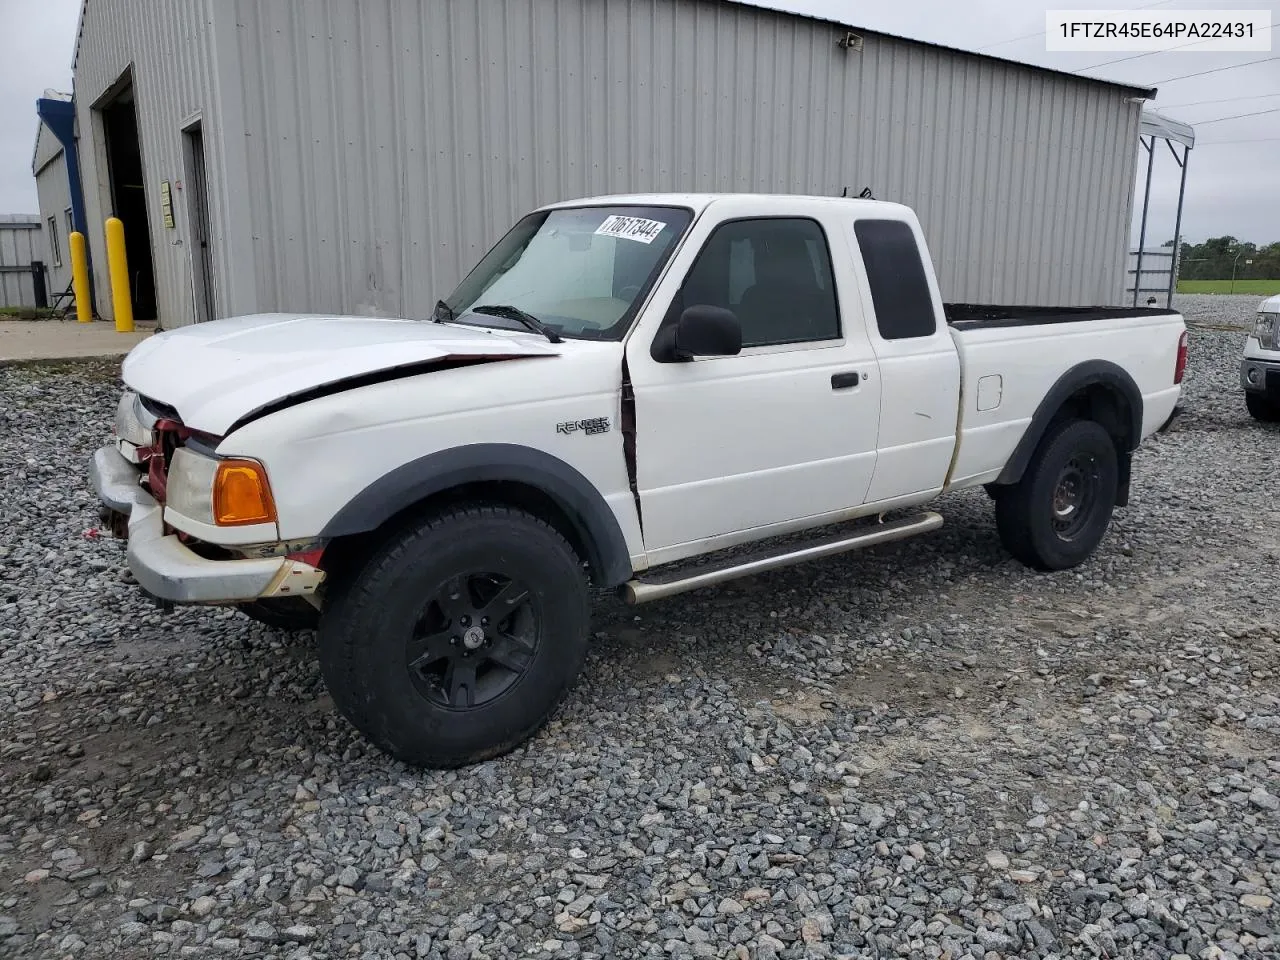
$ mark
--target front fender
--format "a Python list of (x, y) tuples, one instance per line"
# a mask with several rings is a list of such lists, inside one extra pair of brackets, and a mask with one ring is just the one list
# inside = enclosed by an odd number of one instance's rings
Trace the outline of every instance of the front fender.
[(578, 470), (550, 454), (522, 445), (479, 442), (429, 454), (401, 465), (364, 488), (333, 516), (320, 535), (329, 538), (371, 532), (400, 512), (441, 493), (469, 484), (503, 482), (532, 487), (551, 499), (574, 526), (587, 551), (587, 560), (601, 586), (611, 587), (623, 583), (633, 575), (630, 557), (622, 530), (603, 496)]

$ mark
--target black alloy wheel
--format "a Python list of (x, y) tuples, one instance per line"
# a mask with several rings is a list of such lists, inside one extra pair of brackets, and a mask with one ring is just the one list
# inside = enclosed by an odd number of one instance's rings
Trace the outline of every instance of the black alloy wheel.
[(406, 645), (407, 664), (415, 684), (426, 699), (449, 709), (468, 709), (482, 706), (510, 691), (526, 673), (537, 651), (541, 638), (542, 615), (529, 587), (517, 579), (490, 572), (478, 572), (451, 577), (433, 590)]

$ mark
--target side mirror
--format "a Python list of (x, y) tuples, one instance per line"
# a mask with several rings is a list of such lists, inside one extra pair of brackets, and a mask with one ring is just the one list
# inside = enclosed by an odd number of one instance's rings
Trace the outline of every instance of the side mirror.
[(738, 355), (742, 348), (742, 335), (740, 322), (734, 313), (726, 309), (708, 305), (693, 305), (684, 310), (674, 328), (672, 359), (687, 360), (697, 357), (719, 357)]

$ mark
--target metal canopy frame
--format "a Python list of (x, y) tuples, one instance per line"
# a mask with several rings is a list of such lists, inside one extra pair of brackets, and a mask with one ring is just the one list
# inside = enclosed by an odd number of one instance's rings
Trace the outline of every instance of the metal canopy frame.
[[(1164, 140), (1172, 156), (1181, 169), (1180, 184), (1175, 221), (1175, 232), (1166, 299), (1166, 308), (1171, 307), (1179, 269), (1181, 236), (1180, 231), (1184, 202), (1189, 154), (1194, 145), (1194, 129), (1189, 125), (1152, 111), (1143, 110), (1140, 123), (1140, 142), (1148, 156), (1139, 240), (1133, 287), (1133, 306), (1137, 308), (1141, 289), (1141, 281), (1155, 152), (1156, 139)], [(1180, 158), (1174, 142), (1182, 144), (1182, 154)]]

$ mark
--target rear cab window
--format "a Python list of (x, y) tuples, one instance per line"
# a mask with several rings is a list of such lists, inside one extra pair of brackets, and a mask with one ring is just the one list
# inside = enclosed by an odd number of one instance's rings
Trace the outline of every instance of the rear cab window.
[(866, 273), (876, 317), (876, 323), (880, 336), (887, 341), (930, 337), (937, 331), (937, 318), (921, 253), (911, 226), (904, 221), (885, 219), (863, 219), (855, 222), (854, 231)]

